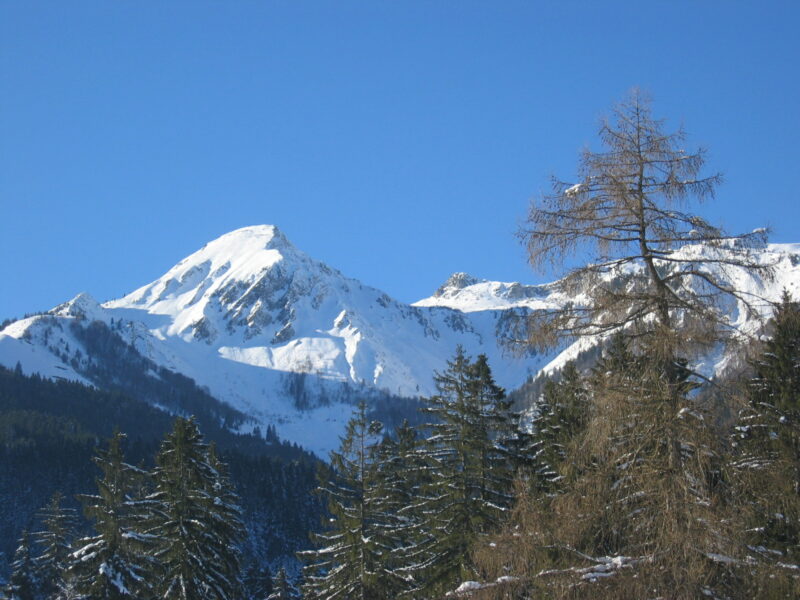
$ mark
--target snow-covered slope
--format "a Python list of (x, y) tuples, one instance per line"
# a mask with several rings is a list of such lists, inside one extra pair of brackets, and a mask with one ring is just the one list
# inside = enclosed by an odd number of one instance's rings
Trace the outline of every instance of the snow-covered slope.
[[(322, 454), (336, 446), (357, 396), (412, 397), (433, 393), (433, 371), (443, 369), (459, 343), (471, 354), (486, 353), (499, 384), (512, 389), (543, 368), (554, 368), (579, 347), (568, 348), (559, 356), (530, 353), (523, 357), (511, 355), (500, 340), (521, 311), (557, 306), (566, 301), (551, 285), (532, 286), (478, 280), (460, 272), (452, 276), (433, 296), (409, 306), (378, 290), (364, 285), (298, 250), (275, 226), (255, 226), (237, 230), (212, 241), (149, 284), (120, 299), (100, 304), (85, 293), (43, 315), (18, 321), (0, 331), (0, 363), (47, 376), (87, 380), (88, 366), (96, 358), (73, 334), (73, 327), (101, 321), (155, 364), (186, 375), (208, 389), (212, 395), (253, 418), (253, 424), (276, 424), (279, 435)], [(765, 250), (765, 257), (778, 263), (774, 282), (739, 280), (774, 300), (784, 286), (800, 296), (800, 246), (774, 245)]]
[(432, 393), (432, 369), (442, 368), (459, 343), (474, 352), (486, 352), (500, 364), (502, 383), (513, 387), (523, 380), (533, 365), (529, 360), (501, 359), (503, 351), (496, 334), (504, 319), (500, 305), (466, 317), (459, 311), (448, 308), (415, 307), (400, 303), (379, 290), (365, 286), (299, 251), (273, 225), (243, 228), (218, 238), (179, 263), (162, 277), (123, 298), (103, 304), (105, 310), (124, 319), (146, 324), (149, 335), (181, 354), (184, 347), (219, 360), (217, 365), (235, 363), (272, 371), (311, 373), (328, 380), (363, 384), (401, 396), (414, 396)]
[[(527, 285), (480, 280), (465, 273), (455, 273), (431, 297), (418, 301), (413, 305), (448, 307), (467, 313), (478, 310), (521, 308), (532, 310), (556, 307), (568, 301), (579, 304), (585, 301), (583, 293), (569, 298), (562, 295), (554, 284)], [(716, 266), (715, 277), (749, 298), (753, 306), (761, 311), (762, 320), (770, 317), (773, 305), (786, 289), (794, 298), (800, 298), (800, 244), (768, 244), (758, 254), (759, 262), (772, 267), (772, 278), (764, 279), (743, 268), (732, 265)], [(598, 339), (586, 338), (577, 341), (553, 355), (541, 370), (547, 372), (559, 370), (567, 362), (597, 346)], [(739, 302), (729, 307), (728, 320), (733, 329), (753, 334), (764, 322), (750, 316)], [(704, 259), (720, 257), (716, 252), (701, 245), (689, 245), (680, 249), (674, 257), (703, 264)], [(713, 376), (725, 368), (728, 357), (721, 354), (699, 357), (694, 367), (708, 376)], [(627, 265), (623, 269), (626, 277), (635, 276), (638, 267)], [(611, 272), (606, 276), (611, 280), (619, 277), (620, 273)]]
[(465, 273), (455, 273), (430, 297), (413, 303), (418, 307), (446, 307), (468, 313), (486, 310), (503, 310), (513, 308), (523, 308), (534, 309), (547, 308), (560, 303), (564, 300), (557, 294), (552, 285), (523, 285), (519, 283), (504, 283), (477, 279)]
[[(0, 332), (0, 362), (13, 367), (19, 360), (25, 372), (38, 371), (45, 375), (84, 379), (86, 352), (70, 333), (71, 322), (103, 321), (152, 362), (189, 376), (215, 396), (263, 423), (276, 423), (279, 435), (321, 452), (335, 447), (352, 407), (336, 400), (374, 392), (412, 398), (433, 393), (433, 371), (443, 369), (459, 343), (471, 354), (487, 353), (500, 384), (515, 388), (547, 360), (541, 356), (511, 357), (497, 338), (509, 324), (508, 304), (472, 308), (469, 312), (441, 306), (412, 306), (394, 300), (386, 294), (348, 277), (296, 249), (275, 226), (256, 226), (237, 230), (207, 244), (151, 283), (118, 300), (99, 304), (85, 293), (44, 315), (15, 323)], [(298, 393), (304, 394), (303, 410), (298, 410)]]

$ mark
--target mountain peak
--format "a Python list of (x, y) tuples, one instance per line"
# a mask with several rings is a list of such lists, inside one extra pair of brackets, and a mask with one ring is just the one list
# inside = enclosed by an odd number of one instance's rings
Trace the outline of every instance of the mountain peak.
[(89, 294), (85, 292), (81, 292), (71, 300), (56, 307), (50, 311), (53, 314), (64, 316), (70, 316), (82, 318), (86, 318), (90, 320), (96, 320), (102, 311), (100, 304)]
[(268, 224), (261, 224), (242, 227), (224, 234), (208, 243), (208, 245), (225, 240), (239, 240), (239, 241), (251, 239), (263, 240), (267, 244), (275, 242), (280, 243), (289, 243), (283, 232), (277, 226)]
[(256, 225), (241, 228), (225, 234), (213, 240), (179, 262), (161, 277), (120, 300), (111, 302), (109, 306), (154, 307), (160, 304), (160, 309), (170, 313), (197, 304), (206, 305), (201, 300), (229, 286), (245, 289), (266, 273), (285, 261), (291, 263), (304, 262), (308, 258), (293, 246), (283, 233), (275, 225)]
[(451, 275), (434, 293), (434, 297), (439, 297), (443, 295), (448, 291), (453, 290), (460, 290), (483, 281), (464, 272), (456, 272)]
[(184, 260), (189, 260), (194, 256), (201, 253), (205, 255), (214, 254), (218, 256), (227, 254), (226, 259), (233, 258), (243, 252), (262, 250), (281, 250), (295, 248), (281, 230), (276, 225), (255, 225), (240, 228), (224, 234), (204, 245), (202, 249)]

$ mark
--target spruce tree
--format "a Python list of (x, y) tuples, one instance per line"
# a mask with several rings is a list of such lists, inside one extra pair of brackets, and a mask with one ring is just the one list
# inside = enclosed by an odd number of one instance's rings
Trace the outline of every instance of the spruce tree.
[(472, 423), (475, 439), (470, 442), (474, 449), (478, 463), (479, 491), (478, 496), (484, 505), (490, 508), (497, 515), (497, 509), (506, 510), (512, 502), (512, 483), (514, 475), (511, 458), (505, 446), (505, 441), (512, 437), (517, 427), (512, 421), (511, 402), (506, 399), (505, 390), (496, 384), (485, 354), (479, 354), (470, 368), (471, 381), (467, 406), (467, 414)]
[(87, 600), (87, 597), (79, 592), (76, 587), (76, 582), (72, 579), (65, 579), (58, 584), (57, 589), (54, 595), (48, 598), (48, 600)]
[(394, 436), (387, 436), (379, 445), (375, 489), (371, 495), (377, 508), (378, 520), (375, 534), (384, 557), (381, 564), (384, 574), (380, 582), (381, 593), (387, 598), (413, 597), (419, 590), (421, 583), (414, 577), (427, 557), (424, 541), (429, 538), (423, 530), (423, 517), (415, 509), (421, 490), (429, 479), (427, 463), (418, 451), (420, 443), (416, 431), (405, 420), (396, 430)]
[(150, 581), (154, 567), (151, 560), (145, 557), (145, 552), (153, 547), (153, 539), (136, 534), (136, 528), (141, 528), (146, 515), (144, 501), (130, 497), (137, 482), (145, 476), (142, 471), (124, 462), (122, 447), (124, 434), (116, 432), (110, 440), (107, 451), (99, 451), (94, 460), (104, 475), (96, 480), (98, 494), (81, 496), (86, 516), (92, 521), (96, 535), (80, 540), (76, 544), (77, 549), (72, 555), (71, 573), (74, 579), (74, 587), (78, 593), (97, 600), (124, 600), (132, 598), (143, 599), (151, 596)]
[(380, 515), (374, 502), (376, 468), (375, 463), (376, 438), (382, 428), (378, 422), (368, 422), (365, 403), (361, 401), (357, 412), (349, 421), (339, 451), (331, 452), (331, 469), (321, 472), (319, 492), (326, 497), (331, 516), (327, 530), (313, 537), (319, 549), (300, 554), (308, 564), (304, 569), (304, 597), (316, 600), (382, 600), (381, 581), (386, 554), (376, 535)]
[(244, 586), (246, 597), (257, 600), (261, 600), (268, 597), (273, 590), (273, 578), (269, 568), (265, 565), (261, 565), (257, 558), (251, 556), (251, 561), (245, 570), (244, 581)]
[(76, 523), (76, 517), (74, 509), (62, 507), (62, 496), (61, 492), (56, 492), (49, 503), (39, 514), (43, 526), (42, 530), (33, 534), (34, 539), (40, 551), (36, 559), (36, 576), (40, 586), (40, 593), (46, 597), (54, 595), (65, 582), (72, 549), (71, 543)]
[(564, 488), (564, 480), (569, 474), (572, 464), (566, 459), (572, 443), (584, 429), (588, 421), (589, 413), (588, 395), (585, 382), (575, 366), (574, 362), (568, 362), (558, 376), (548, 377), (544, 382), (542, 392), (536, 404), (530, 433), (519, 432), (520, 441), (515, 457), (529, 483), (532, 492), (545, 494), (556, 492)]
[(289, 579), (284, 568), (281, 568), (276, 575), (272, 583), (272, 593), (265, 600), (297, 600), (300, 596)]
[(764, 344), (763, 352), (751, 363), (756, 373), (751, 383), (751, 399), (756, 406), (762, 406), (777, 415), (778, 421), (782, 417), (796, 419), (800, 410), (800, 303), (792, 298), (788, 291), (784, 291), (781, 300), (777, 305), (769, 327), (771, 334)]
[[(209, 451), (193, 419), (177, 418), (172, 433), (167, 435), (156, 458), (156, 467), (154, 472), (155, 490), (149, 499), (154, 507), (146, 534), (157, 537), (159, 544), (154, 555), (161, 568), (157, 578), (157, 596), (166, 600), (227, 600), (239, 597), (239, 574), (230, 570), (238, 563), (237, 547), (240, 542), (237, 509), (225, 478), (209, 457)], [(223, 527), (221, 521), (224, 517), (234, 519)]]
[(746, 383), (747, 407), (740, 413), (734, 438), (737, 452), (732, 465), (737, 476), (738, 493), (744, 512), (750, 517), (746, 528), (749, 547), (760, 560), (760, 564), (767, 570), (759, 579), (764, 585), (764, 595), (768, 592), (776, 597), (788, 597), (800, 593), (800, 585), (788, 565), (800, 563), (800, 305), (785, 292), (768, 326), (769, 336), (751, 362), (752, 376)]
[(476, 578), (475, 569), (470, 556), (470, 548), (477, 538), (499, 527), (511, 502), (512, 468), (497, 440), (509, 432), (508, 409), (503, 389), (495, 384), (485, 358), (481, 355), (473, 364), (460, 346), (445, 372), (435, 374), (434, 380), (438, 393), (427, 400), (424, 409), (432, 418), (427, 427), (430, 433), (421, 450), (430, 470), (430, 480), (422, 490), (414, 511), (422, 517), (422, 528), (430, 538), (419, 543), (427, 555), (416, 578), (423, 583), (422, 596), (433, 596), (444, 593), (460, 580)]
[(246, 536), (246, 529), (242, 519), (242, 511), (239, 505), (239, 498), (231, 481), (227, 464), (220, 459), (217, 453), (216, 445), (212, 443), (209, 448), (208, 462), (212, 470), (212, 479), (208, 498), (207, 519), (212, 535), (209, 541), (214, 559), (213, 565), (224, 577), (228, 582), (228, 593), (231, 598), (240, 597), (245, 589), (241, 575), (241, 554), (239, 546)]
[(11, 564), (11, 575), (5, 590), (6, 597), (10, 600), (36, 600), (37, 580), (35, 563), (31, 555), (30, 537), (26, 529), (21, 536)]

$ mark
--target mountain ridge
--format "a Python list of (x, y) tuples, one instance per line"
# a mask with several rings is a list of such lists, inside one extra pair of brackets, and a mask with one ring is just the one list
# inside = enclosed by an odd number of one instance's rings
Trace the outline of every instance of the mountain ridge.
[[(99, 320), (154, 364), (189, 377), (216, 397), (252, 419), (246, 427), (276, 425), (280, 436), (322, 454), (335, 447), (356, 397), (413, 398), (434, 393), (433, 373), (443, 370), (459, 344), (471, 355), (486, 353), (499, 384), (514, 389), (541, 370), (557, 370), (570, 355), (586, 349), (586, 340), (544, 355), (529, 350), (514, 356), (503, 339), (513, 334), (516, 318), (533, 309), (556, 308), (577, 298), (565, 296), (554, 284), (530, 285), (483, 280), (456, 272), (431, 296), (408, 305), (377, 289), (369, 287), (297, 249), (276, 226), (260, 225), (235, 230), (207, 243), (156, 279), (120, 299), (99, 303), (85, 292), (45, 314), (10, 323), (0, 333), (0, 363), (53, 378), (72, 378), (91, 384), (86, 366), (94, 360), (71, 329)], [(800, 297), (800, 244), (779, 244), (763, 249), (764, 259), (778, 263), (777, 282), (757, 282), (735, 272), (738, 285), (753, 288), (774, 301), (784, 286)]]
[(299, 443), (322, 454), (338, 445), (338, 436), (352, 409), (348, 402), (356, 396), (413, 398), (433, 393), (433, 370), (443, 370), (459, 343), (473, 353), (486, 352), (497, 367), (497, 376), (505, 386), (517, 386), (537, 368), (543, 357), (507, 358), (499, 334), (508, 316), (500, 307), (467, 315), (453, 308), (414, 306), (397, 301), (382, 291), (365, 285), (299, 250), (274, 226), (252, 226), (225, 234), (183, 259), (163, 275), (120, 299), (99, 303), (85, 292), (45, 314), (8, 325), (0, 334), (0, 362), (12, 367), (19, 360), (25, 372), (39, 372), (48, 377), (75, 379), (88, 384), (85, 348), (69, 328), (76, 323), (101, 321), (148, 360), (189, 377), (260, 425), (276, 424), (280, 437)]

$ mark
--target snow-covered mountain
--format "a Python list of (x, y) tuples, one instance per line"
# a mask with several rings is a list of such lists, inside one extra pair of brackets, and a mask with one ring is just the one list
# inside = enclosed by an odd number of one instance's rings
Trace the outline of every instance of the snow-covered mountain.
[[(190, 377), (216, 397), (253, 418), (251, 426), (274, 424), (280, 436), (323, 454), (338, 445), (338, 438), (352, 410), (351, 402), (358, 397), (414, 397), (433, 393), (433, 371), (443, 369), (459, 343), (472, 355), (486, 353), (499, 384), (512, 389), (543, 368), (551, 368), (582, 346), (567, 348), (561, 359), (554, 355), (512, 355), (501, 341), (520, 311), (557, 306), (566, 301), (551, 285), (532, 286), (479, 280), (462, 273), (453, 274), (433, 296), (410, 305), (395, 300), (379, 290), (368, 287), (298, 250), (274, 225), (242, 228), (214, 240), (153, 281), (123, 298), (100, 304), (85, 293), (47, 313), (11, 323), (0, 332), (0, 363), (13, 368), (19, 361), (23, 371), (93, 383), (90, 366), (100, 358), (74, 330), (100, 321), (154, 364)], [(776, 262), (775, 281), (737, 281), (774, 300), (784, 287), (800, 296), (800, 245), (773, 245), (764, 249), (765, 260)]]
[[(498, 340), (510, 323), (508, 308), (513, 305), (497, 295), (497, 302), (465, 311), (422, 301), (418, 306), (404, 304), (325, 265), (295, 248), (275, 226), (255, 226), (237, 230), (207, 244), (151, 283), (118, 300), (100, 304), (85, 293), (47, 313), (10, 324), (0, 334), (0, 363), (13, 367), (19, 361), (24, 371), (90, 382), (86, 367), (94, 360), (70, 326), (97, 321), (103, 322), (152, 362), (188, 376), (215, 396), (263, 424), (276, 424), (280, 436), (320, 452), (335, 447), (352, 407), (337, 400), (372, 393), (411, 398), (432, 393), (432, 371), (443, 369), (459, 343), (471, 354), (487, 353), (501, 385), (516, 387), (544, 364), (546, 356), (512, 357)], [(302, 410), (298, 410), (298, 391), (305, 395)]]
[[(785, 290), (795, 298), (800, 298), (800, 244), (769, 244), (754, 252), (755, 261), (770, 268), (771, 277), (765, 278), (735, 264), (735, 259), (727, 263), (725, 246), (716, 249), (698, 244), (684, 246), (675, 252), (662, 268), (679, 268), (676, 259), (701, 271), (706, 271), (726, 287), (740, 292), (742, 296), (749, 299), (749, 308), (755, 308), (760, 314), (760, 318), (754, 318), (750, 310), (741, 303), (732, 301), (725, 308), (727, 321), (733, 330), (749, 335), (758, 334), (766, 319), (771, 316), (773, 306)], [(414, 306), (447, 307), (466, 313), (484, 310), (539, 310), (569, 302), (579, 305), (590, 303), (588, 290), (578, 291), (568, 298), (561, 295), (558, 284), (528, 285), (479, 280), (464, 273), (456, 273), (430, 297), (416, 302)], [(595, 350), (602, 340), (591, 336), (576, 341), (550, 356), (539, 372), (548, 373), (561, 369), (568, 361)], [(707, 377), (719, 376), (730, 364), (730, 359), (735, 358), (722, 343), (705, 355), (694, 357), (693, 368)], [(626, 286), (630, 288), (643, 273), (643, 264), (629, 263), (605, 273), (602, 277), (611, 287)]]

